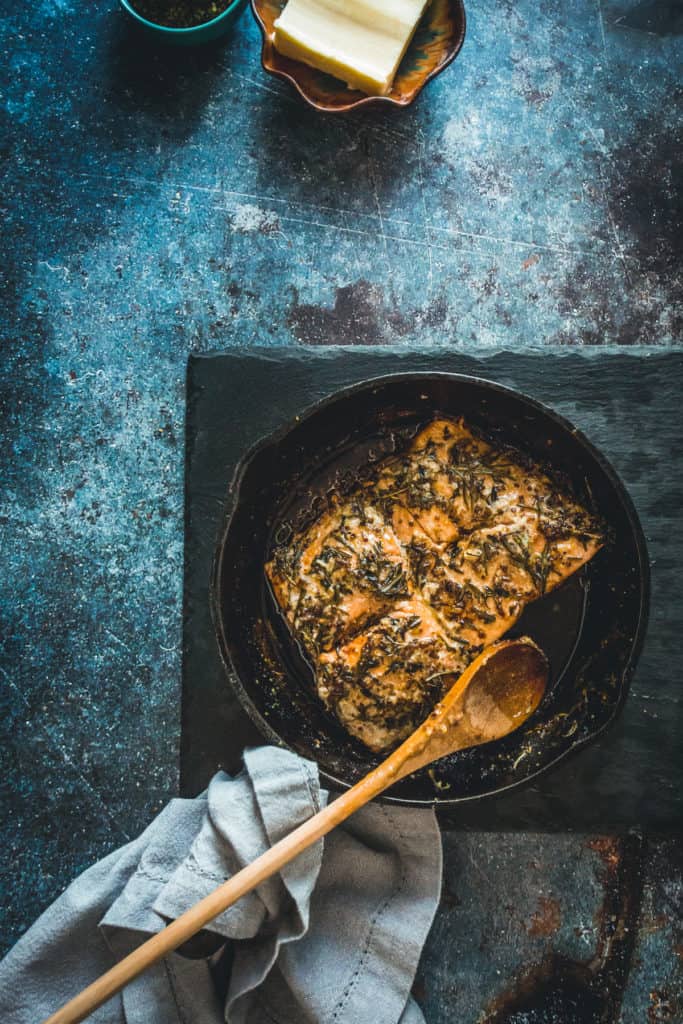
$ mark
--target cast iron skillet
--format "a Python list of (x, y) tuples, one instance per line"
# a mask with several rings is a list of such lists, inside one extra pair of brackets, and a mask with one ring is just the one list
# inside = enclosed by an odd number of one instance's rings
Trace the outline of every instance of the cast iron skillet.
[(299, 654), (277, 610), (263, 570), (275, 542), (322, 510), (329, 488), (350, 487), (368, 463), (402, 446), (416, 429), (438, 414), (460, 416), (495, 440), (517, 447), (564, 477), (579, 497), (609, 524), (609, 543), (582, 572), (528, 608), (510, 635), (530, 634), (550, 656), (551, 672), (548, 693), (526, 726), (500, 741), (455, 754), (394, 786), (390, 797), (408, 803), (449, 804), (496, 793), (526, 783), (570, 752), (595, 739), (614, 719), (623, 704), (645, 632), (649, 589), (648, 559), (644, 537), (635, 510), (619, 478), (601, 454), (570, 423), (536, 401), (494, 383), (461, 375), (428, 373), (386, 376), (347, 388), (313, 406), (248, 452), (238, 466), (229, 493), (210, 586), (212, 611), (225, 672), (242, 704), (267, 741), (284, 745), (317, 762), (327, 783), (349, 787), (378, 762), (376, 757), (347, 735), (314, 694), (311, 672)]

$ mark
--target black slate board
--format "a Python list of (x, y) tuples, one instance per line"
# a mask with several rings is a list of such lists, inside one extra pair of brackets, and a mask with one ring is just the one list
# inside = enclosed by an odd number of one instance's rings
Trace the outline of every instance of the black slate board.
[(219, 659), (207, 602), (210, 566), (226, 493), (235, 465), (248, 446), (310, 404), (350, 383), (387, 373), (425, 370), (464, 373), (497, 381), (546, 402), (575, 423), (604, 452), (624, 480), (640, 515), (648, 542), (652, 568), (652, 603), (648, 635), (623, 716), (609, 732), (591, 747), (569, 758), (530, 787), (505, 796), (479, 801), (442, 814), (444, 825), (489, 829), (535, 829), (618, 830), (636, 826), (658, 831), (679, 829), (683, 820), (683, 703), (680, 678), (683, 648), (683, 539), (678, 523), (683, 500), (680, 459), (683, 443), (683, 417), (680, 394), (683, 381), (683, 353), (641, 356), (577, 352), (520, 354), (503, 352), (476, 358), (444, 350), (300, 348), (271, 350), (242, 350), (189, 358), (186, 442), (186, 526), (181, 786), (183, 795), (196, 795), (219, 766), (236, 771), (243, 747), (261, 740), (232, 695)]

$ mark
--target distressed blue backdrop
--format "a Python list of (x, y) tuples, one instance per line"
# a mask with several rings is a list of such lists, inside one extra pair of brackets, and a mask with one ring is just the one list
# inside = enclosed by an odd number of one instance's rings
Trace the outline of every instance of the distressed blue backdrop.
[[(471, 0), (464, 52), (409, 110), (326, 118), (307, 110), (287, 86), (261, 73), (258, 34), (248, 11), (226, 44), (202, 52), (156, 51), (134, 34), (114, 1), (43, 0), (26, 6), (3, 0), (2, 113), (2, 390), (0, 525), (2, 685), (2, 944), (6, 948), (78, 870), (137, 832), (177, 789), (179, 722), (184, 380), (187, 353), (236, 344), (404, 343), (480, 348), (550, 346), (674, 346), (680, 344), (680, 215), (676, 198), (683, 18), (678, 4), (653, 0)], [(604, 879), (619, 866), (616, 840), (472, 836), (449, 839), (458, 873), (427, 952), (421, 994), (430, 1021), (476, 1021), (482, 1006), (549, 949), (589, 957), (600, 937), (596, 914), (605, 907)], [(675, 971), (680, 967), (680, 848), (656, 842), (650, 852), (638, 951), (621, 1021), (677, 1020)], [(437, 958), (444, 942), (452, 942), (457, 970)], [(500, 895), (525, 876), (521, 902)]]

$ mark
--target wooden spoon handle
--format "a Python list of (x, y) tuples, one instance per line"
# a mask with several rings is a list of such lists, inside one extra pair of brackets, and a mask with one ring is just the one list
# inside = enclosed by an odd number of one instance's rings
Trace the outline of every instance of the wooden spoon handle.
[(158, 933), (154, 935), (47, 1019), (43, 1024), (77, 1024), (110, 998), (146, 969), (183, 944), (243, 896), (250, 892), (395, 781), (396, 772), (389, 758), (355, 785), (213, 891)]
[[(537, 707), (546, 686), (547, 661), (535, 644), (526, 638), (497, 643), (480, 653), (427, 718), (393, 753), (353, 787), (277, 843), (121, 961), (49, 1018), (43, 1024), (77, 1024), (147, 968), (187, 941), (216, 917), (352, 814), (399, 779), (453, 751), (505, 735), (522, 724)], [(473, 691), (484, 711), (474, 699), (470, 709), (465, 700)]]

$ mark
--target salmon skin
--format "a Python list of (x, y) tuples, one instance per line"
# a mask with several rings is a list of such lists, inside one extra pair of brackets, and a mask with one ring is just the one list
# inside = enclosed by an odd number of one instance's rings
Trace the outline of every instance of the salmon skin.
[(518, 452), (489, 443), (460, 420), (438, 418), (419, 430), (407, 449), (380, 462), (371, 475), (348, 494), (334, 496), (325, 512), (311, 526), (277, 546), (265, 568), (274, 594), (291, 631), (314, 670), (318, 695), (351, 735), (376, 752), (384, 752), (407, 737), (480, 651), (507, 632), (528, 604), (555, 588), (591, 559), (605, 542), (604, 525), (536, 464)]

